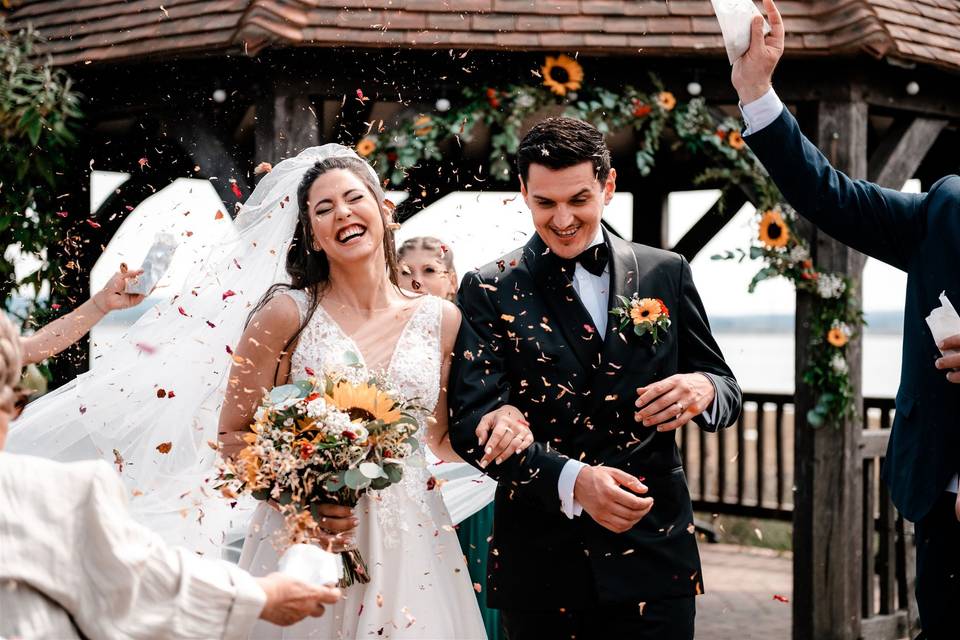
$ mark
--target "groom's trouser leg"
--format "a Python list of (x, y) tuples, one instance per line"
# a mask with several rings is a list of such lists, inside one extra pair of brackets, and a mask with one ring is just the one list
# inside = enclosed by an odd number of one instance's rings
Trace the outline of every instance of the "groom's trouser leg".
[(695, 597), (690, 596), (644, 603), (642, 608), (638, 605), (599, 608), (592, 614), (593, 620), (589, 627), (601, 631), (591, 637), (631, 640), (693, 640), (696, 609)]
[(586, 637), (581, 630), (583, 612), (559, 611), (522, 611), (503, 609), (501, 613), (501, 618), (508, 640), (579, 640)]
[(695, 598), (691, 596), (644, 603), (642, 609), (639, 605), (598, 606), (589, 610), (558, 612), (533, 612), (506, 610), (501, 611), (508, 640), (610, 640), (694, 640)]
[(917, 571), (916, 594), (921, 624), (923, 631), (922, 638), (929, 640), (954, 639), (958, 637), (957, 607), (960, 600), (960, 525), (955, 514), (956, 495), (944, 492), (929, 514), (915, 525), (917, 549)]

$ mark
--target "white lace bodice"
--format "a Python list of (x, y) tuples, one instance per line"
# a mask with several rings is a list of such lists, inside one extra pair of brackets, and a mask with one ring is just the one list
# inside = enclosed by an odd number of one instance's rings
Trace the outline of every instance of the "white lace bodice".
[[(386, 372), (387, 378), (406, 399), (417, 399), (417, 404), (432, 412), (436, 405), (440, 391), (441, 355), (440, 330), (442, 311), (442, 300), (428, 295), (419, 304), (400, 334)], [(307, 368), (317, 372), (339, 368), (349, 364), (348, 354), (354, 354), (366, 371), (367, 366), (360, 348), (320, 305), (301, 334), (291, 359), (291, 381), (307, 378)], [(304, 290), (291, 290), (286, 292), (297, 304), (302, 322), (309, 310), (309, 296)]]
[[(435, 409), (439, 395), (442, 360), (441, 339), (442, 300), (428, 295), (422, 300), (401, 332), (385, 373), (390, 384), (407, 399), (413, 400), (424, 409), (417, 436), (423, 446), (425, 420)], [(361, 371), (370, 372), (359, 347), (322, 307), (318, 306), (313, 316), (301, 334), (291, 358), (291, 382), (309, 377), (308, 369), (317, 373), (339, 369), (351, 364), (351, 353), (360, 363)], [(399, 538), (398, 530), (407, 528), (401, 510), (414, 507), (426, 515), (430, 512), (426, 501), (430, 477), (422, 450), (406, 461), (402, 482), (383, 490), (368, 495), (376, 509), (386, 545), (393, 546)], [(309, 310), (309, 295), (303, 290), (285, 291), (297, 304), (302, 322)]]

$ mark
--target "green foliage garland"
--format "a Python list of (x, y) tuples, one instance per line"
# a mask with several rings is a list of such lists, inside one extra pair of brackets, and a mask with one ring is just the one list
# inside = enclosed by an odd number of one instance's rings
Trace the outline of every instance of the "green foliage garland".
[(846, 344), (863, 324), (862, 315), (853, 298), (849, 278), (816, 269), (805, 241), (790, 232), (797, 217), (741, 138), (739, 121), (714, 114), (700, 97), (682, 104), (651, 75), (652, 90), (644, 91), (628, 85), (618, 90), (586, 85), (578, 92), (559, 96), (542, 85), (511, 84), (501, 88), (463, 88), (455, 110), (409, 117), (390, 130), (372, 131), (359, 142), (356, 150), (369, 159), (383, 179), (395, 185), (402, 185), (410, 169), (423, 163), (442, 160), (440, 146), (451, 141), (461, 144), (470, 140), (479, 124), (490, 129), (492, 149), (486, 169), (490, 177), (503, 182), (511, 178), (511, 165), (519, 145), (523, 121), (543, 109), (588, 121), (605, 134), (630, 127), (637, 133), (636, 164), (642, 176), (651, 173), (665, 130), (673, 130), (679, 145), (707, 159), (712, 166), (695, 179), (695, 183), (738, 185), (751, 195), (758, 212), (759, 232), (748, 250), (729, 251), (713, 259), (761, 259), (764, 265), (749, 284), (751, 293), (762, 280), (782, 276), (819, 299), (810, 321), (813, 338), (809, 346), (809, 365), (802, 378), (815, 391), (816, 405), (807, 415), (808, 422), (815, 427), (855, 415)]

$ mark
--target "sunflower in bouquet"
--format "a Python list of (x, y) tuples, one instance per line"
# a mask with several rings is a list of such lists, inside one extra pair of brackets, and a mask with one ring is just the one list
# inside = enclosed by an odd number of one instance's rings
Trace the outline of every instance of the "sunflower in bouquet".
[[(349, 369), (342, 372), (332, 372), (274, 388), (265, 397), (244, 440), (246, 446), (232, 459), (222, 461), (219, 489), (226, 496), (250, 495), (256, 499), (275, 501), (286, 520), (289, 543), (309, 542), (321, 538), (319, 505), (329, 503), (354, 507), (366, 492), (382, 490), (402, 480), (405, 462), (420, 448), (415, 436), (419, 423), (417, 416), (422, 409), (390, 388), (384, 378)], [(349, 549), (341, 553), (343, 572), (340, 585), (345, 587), (356, 582), (369, 582), (368, 570), (358, 549)]]

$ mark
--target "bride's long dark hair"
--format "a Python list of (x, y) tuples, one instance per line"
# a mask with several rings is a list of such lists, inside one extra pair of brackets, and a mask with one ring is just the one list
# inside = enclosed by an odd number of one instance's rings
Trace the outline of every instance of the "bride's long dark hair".
[(307, 201), (310, 188), (319, 177), (332, 170), (347, 170), (362, 181), (380, 208), (383, 227), (383, 247), (388, 278), (399, 290), (399, 269), (392, 223), (392, 214), (387, 205), (380, 185), (372, 179), (372, 172), (362, 159), (347, 157), (333, 157), (318, 162), (305, 172), (297, 191), (298, 222), (286, 259), (285, 269), (290, 278), (290, 284), (276, 283), (269, 288), (248, 316), (247, 323), (277, 294), (289, 290), (303, 290), (308, 293), (309, 307), (297, 330), (284, 346), (284, 354), (295, 343), (313, 316), (330, 283), (330, 265), (326, 253), (313, 248), (315, 243)]

